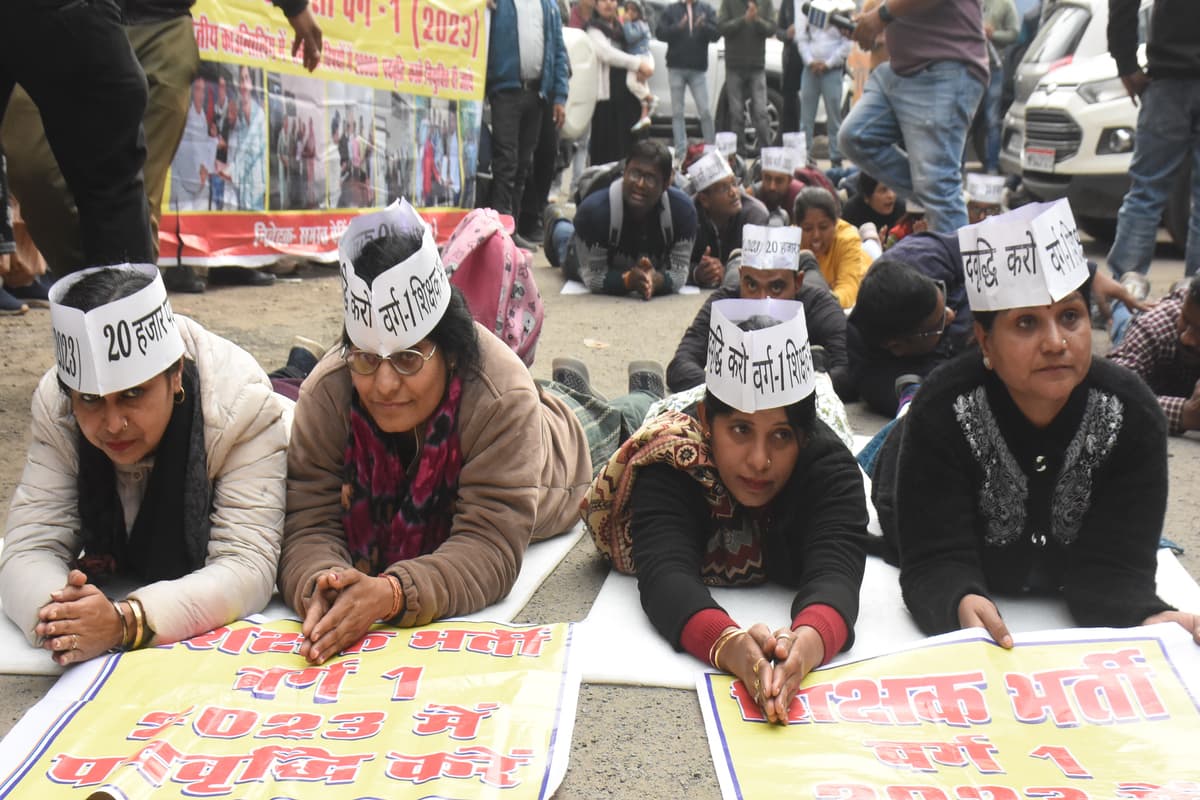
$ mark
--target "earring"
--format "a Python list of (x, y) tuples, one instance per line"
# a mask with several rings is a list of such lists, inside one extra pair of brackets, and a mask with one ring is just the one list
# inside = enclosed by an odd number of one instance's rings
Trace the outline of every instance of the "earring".
[(984, 356), (982, 360), (983, 365), (986, 369), (991, 370), (992, 368), (992, 364), (990, 360), (987, 356)]
[(186, 398), (186, 394), (185, 389), (181, 386), (180, 390), (174, 395), (174, 401), (175, 405), (180, 405), (184, 403)]

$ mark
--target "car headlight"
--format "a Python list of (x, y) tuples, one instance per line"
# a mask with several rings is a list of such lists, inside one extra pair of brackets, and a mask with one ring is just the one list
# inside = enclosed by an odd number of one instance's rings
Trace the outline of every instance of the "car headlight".
[(1089, 104), (1111, 101), (1126, 98), (1128, 94), (1121, 79), (1119, 77), (1080, 84), (1076, 91), (1083, 100)]
[(1134, 150), (1135, 133), (1134, 129), (1129, 127), (1104, 128), (1099, 137), (1096, 151), (1097, 155), (1130, 153)]

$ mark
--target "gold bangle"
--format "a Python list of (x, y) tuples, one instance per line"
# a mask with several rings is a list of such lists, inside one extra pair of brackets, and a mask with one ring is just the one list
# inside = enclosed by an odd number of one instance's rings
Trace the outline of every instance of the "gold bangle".
[(134, 618), (135, 627), (133, 640), (130, 645), (130, 649), (138, 649), (143, 645), (146, 632), (146, 623), (144, 611), (140, 601), (129, 597), (126, 601), (129, 605)]
[(727, 671), (722, 668), (719, 663), (719, 656), (721, 651), (727, 643), (733, 640), (739, 635), (748, 633), (745, 630), (739, 629), (724, 637), (719, 641), (714, 653), (712, 664), (715, 668), (724, 672)]
[(121, 636), (120, 643), (117, 649), (127, 649), (129, 642), (129, 634), (128, 623), (118, 601), (109, 599), (121, 623)]
[(714, 641), (709, 652), (709, 663), (715, 666), (714, 654), (718, 651), (725, 640), (736, 633), (738, 629), (734, 627), (728, 627), (722, 631)]
[(392, 590), (393, 602), (390, 612), (380, 621), (385, 622), (389, 622), (397, 617), (401, 611), (404, 598), (400, 581), (398, 577), (390, 573), (385, 573), (384, 576), (389, 581)]

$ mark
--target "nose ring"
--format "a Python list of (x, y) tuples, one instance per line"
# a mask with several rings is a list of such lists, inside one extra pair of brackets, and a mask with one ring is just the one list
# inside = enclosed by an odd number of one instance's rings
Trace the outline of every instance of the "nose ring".
[(766, 463), (767, 468), (770, 469), (772, 465), (772, 460), (768, 459)]
[(1068, 342), (1066, 338), (1062, 338), (1062, 344), (1065, 349), (1068, 346)]
[(129, 425), (128, 420), (127, 418), (123, 418), (123, 422), (122, 429), (123, 432), (127, 430)]

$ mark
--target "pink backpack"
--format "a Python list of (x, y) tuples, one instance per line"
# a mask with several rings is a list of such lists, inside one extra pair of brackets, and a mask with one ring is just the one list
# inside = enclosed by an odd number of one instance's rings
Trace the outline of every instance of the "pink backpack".
[(534, 280), (531, 255), (517, 247), (510, 236), (511, 218), (501, 216), (493, 209), (474, 209), (462, 219), (449, 238), (442, 252), (442, 260), (451, 283), (462, 291), (475, 320), (492, 330), (502, 340), (530, 367), (533, 363), (538, 339), (544, 318), (544, 305)]

